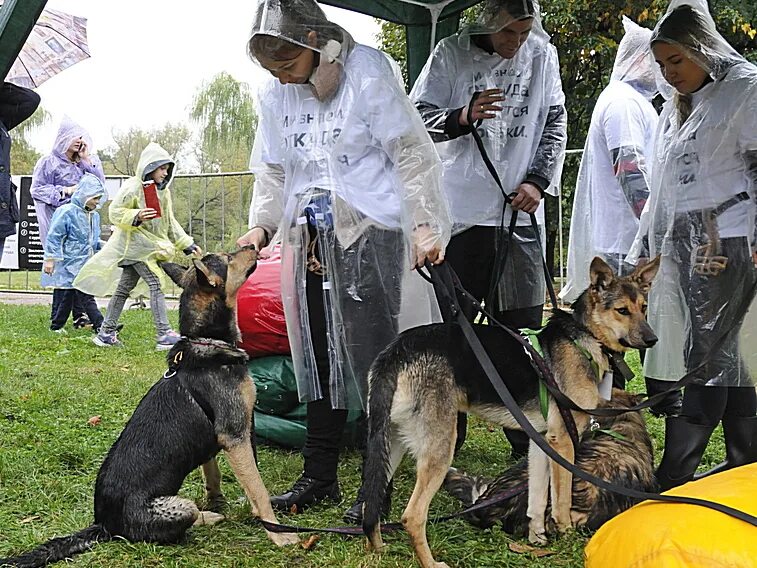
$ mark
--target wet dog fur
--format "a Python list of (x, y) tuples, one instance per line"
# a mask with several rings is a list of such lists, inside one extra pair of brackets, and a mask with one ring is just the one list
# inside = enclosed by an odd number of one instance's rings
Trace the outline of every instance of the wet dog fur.
[[(188, 528), (193, 525), (221, 520), (221, 515), (199, 510), (195, 503), (176, 494), (191, 471), (202, 464), (211, 501), (220, 497), (220, 474), (214, 456), (223, 450), (255, 513), (265, 520), (277, 522), (267, 492), (256, 466), (251, 445), (251, 420), (255, 398), (255, 387), (247, 372), (247, 355), (234, 346), (239, 339), (236, 315), (236, 293), (256, 267), (257, 252), (250, 246), (231, 254), (210, 254), (187, 268), (169, 262), (162, 265), (167, 274), (183, 289), (180, 300), (180, 330), (183, 337), (167, 354), (169, 369), (142, 399), (117, 440), (110, 449), (97, 475), (94, 500), (94, 524), (72, 535), (53, 539), (29, 552), (13, 558), (0, 559), (0, 564), (26, 568), (40, 567), (85, 551), (97, 543), (121, 536), (127, 540), (170, 544), (182, 541)], [(268, 533), (269, 538), (279, 546), (299, 542), (297, 535)]]
[[(418, 562), (425, 568), (447, 566), (434, 560), (425, 535), (429, 504), (444, 480), (453, 457), (457, 411), (473, 413), (490, 422), (512, 429), (521, 429), (496, 394), (458, 325), (444, 322), (406, 330), (376, 358), (369, 373), (369, 432), (365, 470), (363, 528), (373, 551), (382, 549), (379, 521), (386, 488), (404, 454), (409, 451), (416, 460), (416, 484), (401, 520), (412, 541)], [(647, 293), (659, 266), (659, 257), (624, 277), (617, 277), (601, 258), (592, 260), (589, 287), (574, 304), (572, 314), (557, 309), (539, 336), (544, 356), (561, 390), (582, 408), (594, 408), (599, 404), (598, 380), (611, 366), (604, 349), (622, 353), (629, 349), (651, 347), (658, 340), (645, 319)], [(522, 411), (537, 431), (542, 432), (550, 446), (568, 461), (574, 462), (574, 448), (554, 400), (550, 399), (546, 421), (540, 412), (538, 378), (523, 347), (499, 327), (474, 325), (474, 330)], [(537, 545), (546, 543), (546, 510), (551, 497), (551, 516), (560, 532), (571, 528), (572, 474), (553, 462), (531, 441), (528, 460), (528, 496), (529, 540)], [(586, 429), (591, 418), (584, 413), (572, 412), (580, 436)], [(593, 363), (583, 354), (590, 353)]]
[[(641, 412), (635, 411), (612, 417), (594, 417), (599, 429), (585, 431), (575, 457), (576, 467), (610, 483), (643, 492), (655, 492), (657, 488), (653, 464), (653, 447)], [(574, 527), (596, 530), (609, 519), (636, 504), (637, 500), (603, 489), (575, 476), (572, 483), (571, 521)], [(528, 481), (528, 461), (525, 457), (497, 478), (492, 479), (466, 474), (451, 467), (444, 481), (444, 489), (468, 507), (478, 502), (493, 498)], [(520, 538), (528, 534), (527, 494), (521, 493), (508, 500), (465, 515), (466, 520), (477, 527), (486, 529), (500, 522), (504, 531)], [(613, 389), (611, 401), (601, 401), (600, 407), (628, 408), (640, 403), (640, 397), (618, 389)], [(609, 431), (621, 437), (616, 437), (607, 433)]]

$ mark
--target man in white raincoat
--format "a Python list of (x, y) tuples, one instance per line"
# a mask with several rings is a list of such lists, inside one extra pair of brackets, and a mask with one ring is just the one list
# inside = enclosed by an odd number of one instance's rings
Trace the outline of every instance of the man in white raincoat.
[[(455, 233), (448, 248), (447, 258), (458, 275), (464, 288), (480, 301), (484, 299), (499, 321), (514, 327), (541, 328), (546, 285), (542, 265), (542, 244), (532, 228), (529, 213), (536, 213), (540, 234), (544, 234), (543, 194), (557, 195), (565, 148), (567, 123), (557, 53), (541, 25), (538, 4), (529, 0), (487, 0), (476, 23), (439, 42), (422, 71), (410, 95), (423, 117), (443, 161), (443, 187), (449, 199)], [(510, 207), (487, 169), (475, 144), (467, 118), (469, 108), (489, 156), (503, 183), (505, 192), (515, 194)], [(507, 431), (515, 455), (526, 454), (529, 439), (521, 432)], [(465, 437), (464, 415), (460, 415), (457, 448)], [(517, 215), (517, 226), (509, 240), (506, 229), (513, 215)], [(472, 308), (465, 308), (472, 320), (476, 314)]]
[[(567, 281), (559, 297), (572, 304), (589, 285), (589, 267), (594, 256), (600, 256), (619, 274), (625, 274), (635, 268), (624, 261), (639, 228), (639, 218), (649, 195), (649, 164), (653, 156), (653, 148), (658, 116), (651, 102), (660, 89), (669, 96), (669, 86), (664, 85), (650, 48), (651, 30), (639, 26), (624, 16), (623, 23), (625, 34), (618, 47), (610, 82), (600, 95), (593, 111), (578, 175), (573, 204), (568, 252)], [(654, 414), (675, 414), (680, 410), (681, 398), (679, 392), (675, 391), (651, 409)], [(664, 391), (667, 383), (647, 377), (647, 392), (653, 394)], [(620, 373), (614, 373), (614, 385), (623, 389), (626, 381)]]
[[(365, 407), (368, 368), (374, 358), (397, 334), (406, 310), (427, 307), (419, 323), (431, 322), (430, 288), (410, 268), (425, 261), (441, 262), (452, 224), (439, 184), (440, 166), (433, 144), (395, 75), (394, 67), (383, 52), (355, 43), (346, 31), (328, 20), (314, 0), (261, 0), (257, 7), (249, 47), (250, 56), (275, 76), (261, 87), (255, 103), (260, 117), (250, 166), (256, 175), (251, 211), (251, 230), (237, 242), (264, 247), (278, 229), (282, 239), (282, 294), (300, 399), (307, 402), (307, 430), (303, 473), (288, 492), (271, 498), (275, 509), (299, 510), (327, 498), (340, 498), (337, 476), (340, 442), (349, 408)], [(359, 521), (363, 510), (360, 501), (348, 511), (348, 520)], [(413, 296), (413, 284), (419, 287), (420, 296)]]
[[(690, 371), (698, 380), (685, 388), (680, 416), (666, 418), (665, 452), (656, 474), (663, 491), (692, 479), (714, 429), (722, 421), (726, 447), (726, 460), (713, 472), (757, 461), (757, 400), (752, 374), (741, 354), (752, 354), (757, 348), (757, 334), (754, 329), (741, 329), (742, 318), (753, 300), (757, 283), (755, 216), (757, 208), (757, 68), (743, 59), (718, 33), (704, 0), (673, 1), (655, 28), (650, 45), (666, 80), (677, 90), (673, 99), (665, 104), (656, 137), (649, 202), (640, 222), (641, 231), (626, 259), (632, 263), (645, 256), (662, 255), (661, 267), (650, 292), (649, 321), (662, 341), (646, 353), (645, 376), (673, 381)], [(644, 251), (644, 235), (650, 251)]]

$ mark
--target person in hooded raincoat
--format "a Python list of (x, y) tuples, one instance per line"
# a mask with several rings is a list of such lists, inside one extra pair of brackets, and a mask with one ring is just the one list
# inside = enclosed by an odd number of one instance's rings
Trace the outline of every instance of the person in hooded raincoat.
[[(97, 346), (108, 347), (122, 345), (117, 337), (118, 321), (128, 296), (146, 295), (149, 288), (150, 306), (157, 332), (156, 349), (167, 350), (181, 338), (172, 328), (168, 320), (163, 288), (168, 285), (168, 278), (158, 263), (172, 259), (180, 250), (189, 255), (200, 255), (202, 251), (186, 233), (174, 215), (169, 186), (173, 176), (175, 162), (158, 143), (150, 142), (141, 154), (137, 166), (138, 175), (126, 179), (111, 203), (109, 210), (110, 221), (115, 225), (115, 230), (103, 248), (82, 268), (74, 283), (76, 288), (96, 296), (112, 296), (106, 311), (106, 316), (99, 333), (92, 339)], [(144, 188), (145, 183), (156, 183), (161, 212), (146, 206)]]
[[(87, 172), (96, 176), (105, 184), (105, 179), (101, 163), (96, 154), (92, 152), (92, 140), (86, 130), (66, 115), (61, 122), (50, 154), (39, 159), (33, 171), (30, 191), (34, 202), (37, 217), (40, 241), (44, 247), (51, 218), (55, 210), (60, 206), (69, 202), (82, 176)], [(76, 297), (73, 311), (74, 327), (80, 328), (92, 325)], [(50, 315), (55, 315), (59, 308), (54, 297)]]
[(726, 461), (713, 471), (757, 461), (757, 398), (752, 374), (741, 354), (757, 350), (757, 334), (754, 329), (740, 331), (742, 319), (754, 298), (757, 281), (755, 220), (757, 179), (757, 67), (743, 59), (718, 33), (704, 0), (673, 1), (654, 29), (651, 48), (667, 82), (677, 90), (672, 100), (664, 104), (655, 143), (650, 200), (640, 222), (641, 228), (626, 260), (636, 263), (639, 258), (662, 254), (661, 268), (650, 290), (649, 321), (662, 341), (646, 353), (645, 376), (675, 381), (688, 372), (697, 380), (685, 388), (680, 416), (666, 418), (665, 450), (656, 475), (663, 490), (692, 479), (714, 429), (722, 421), (726, 445)]
[[(275, 76), (263, 85), (255, 98), (260, 119), (250, 164), (256, 176), (250, 215), (252, 229), (237, 242), (241, 245), (265, 246), (278, 228), (282, 241), (282, 295), (300, 400), (307, 403), (307, 430), (303, 473), (288, 492), (272, 498), (275, 509), (298, 510), (326, 498), (339, 499), (337, 472), (340, 440), (349, 408), (365, 408), (368, 369), (375, 356), (396, 336), (400, 328), (432, 321), (435, 302), (432, 289), (410, 268), (415, 265), (441, 262), (452, 223), (439, 185), (440, 165), (434, 146), (396, 76), (396, 67), (385, 54), (354, 42), (348, 32), (328, 20), (314, 0), (260, 0), (257, 6), (249, 47), (250, 56)], [(358, 521), (363, 505), (359, 502), (348, 511), (349, 521)]]
[[(568, 252), (567, 281), (559, 297), (572, 304), (589, 285), (590, 263), (595, 256), (600, 256), (619, 274), (628, 274), (634, 267), (624, 261), (639, 228), (639, 218), (649, 195), (649, 166), (651, 162), (658, 115), (651, 102), (661, 89), (668, 95), (668, 88), (664, 87), (650, 48), (651, 30), (639, 26), (624, 16), (623, 23), (625, 33), (618, 47), (610, 82), (600, 95), (593, 111), (578, 175), (573, 204)], [(675, 391), (651, 409), (655, 415), (675, 414), (679, 411), (681, 402), (680, 391)], [(647, 377), (647, 393), (654, 394), (666, 390), (666, 383)], [(615, 386), (625, 389), (625, 380), (619, 372), (613, 378)]]
[(93, 325), (94, 332), (98, 332), (104, 319), (93, 296), (76, 289), (73, 285), (74, 280), (84, 264), (101, 248), (100, 231), (100, 216), (97, 211), (101, 206), (101, 200), (106, 193), (101, 180), (92, 174), (85, 174), (79, 181), (69, 202), (56, 209), (51, 220), (45, 244), (45, 253), (41, 283), (43, 287), (53, 287), (54, 300), (57, 310), (52, 316), (50, 330), (61, 331), (70, 316), (76, 296)]
[(2, 257), (6, 238), (16, 233), (16, 225), (19, 219), (19, 213), (15, 186), (12, 181), (10, 173), (11, 167), (11, 139), (9, 132), (32, 115), (40, 103), (40, 97), (32, 90), (5, 82), (0, 88), (0, 261)]
[[(541, 236), (544, 232), (544, 194), (557, 195), (567, 136), (567, 123), (557, 52), (541, 25), (539, 5), (533, 0), (485, 0), (478, 20), (455, 35), (439, 41), (410, 93), (443, 160), (443, 187), (448, 197), (455, 225), (446, 257), (459, 276), (463, 287), (479, 301), (485, 300), (498, 321), (515, 328), (541, 328), (546, 285), (542, 262), (543, 243), (532, 227), (529, 214), (535, 212)], [(468, 118), (469, 109), (489, 157), (503, 183), (504, 192), (515, 196), (507, 206), (502, 192), (487, 169), (474, 140)], [(526, 455), (529, 440), (523, 432), (505, 431), (515, 456)], [(460, 448), (465, 436), (465, 415), (460, 415), (456, 448)], [(459, 301), (472, 321), (478, 313), (463, 296)], [(518, 218), (511, 238), (506, 230), (513, 215)]]

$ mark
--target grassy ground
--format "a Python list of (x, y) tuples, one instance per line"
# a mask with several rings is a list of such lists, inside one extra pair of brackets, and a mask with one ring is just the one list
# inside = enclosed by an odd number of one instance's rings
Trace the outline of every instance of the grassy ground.
[[(155, 351), (151, 315), (146, 311), (129, 311), (124, 314), (123, 349), (100, 350), (90, 342), (90, 332), (69, 330), (63, 337), (48, 331), (48, 306), (13, 306), (0, 304), (0, 515), (0, 557), (28, 549), (52, 536), (70, 533), (91, 524), (93, 484), (99, 465), (141, 397), (165, 370), (164, 354)], [(406, 534), (400, 533), (386, 537), (387, 549), (381, 556), (365, 553), (363, 539), (324, 535), (310, 551), (297, 546), (283, 550), (274, 548), (251, 518), (238, 486), (222, 459), (225, 491), (232, 504), (231, 519), (217, 526), (192, 529), (185, 545), (166, 547), (120, 541), (96, 547), (92, 552), (77, 556), (72, 565), (84, 567), (249, 567), (412, 567), (413, 559)], [(569, 534), (547, 547), (555, 554), (542, 558), (510, 552), (508, 545), (515, 542), (499, 529), (479, 531), (458, 520), (429, 529), (430, 544), (437, 558), (457, 567), (583, 566), (583, 549), (588, 537), (583, 534)], [(507, 445), (500, 431), (473, 419), (467, 441), (455, 464), (466, 471), (495, 475), (509, 465)], [(339, 469), (345, 498), (341, 504), (324, 506), (299, 516), (280, 516), (279, 521), (314, 526), (341, 525), (341, 512), (351, 504), (359, 483), (359, 457), (348, 453)], [(263, 447), (260, 452), (261, 473), (270, 492), (285, 490), (302, 469), (300, 455)], [(398, 519), (413, 485), (411, 465), (406, 459), (398, 475), (392, 519)], [(187, 479), (181, 494), (199, 501), (202, 497), (202, 481), (197, 471)], [(459, 509), (452, 499), (440, 493), (432, 503), (431, 517)], [(724, 454), (719, 431), (705, 458), (705, 465), (719, 461)], [(647, 417), (659, 453), (662, 443), (661, 420)], [(101, 416), (100, 425), (88, 426), (88, 418)], [(638, 379), (631, 390), (643, 390)], [(175, 323), (178, 314), (169, 314)]]

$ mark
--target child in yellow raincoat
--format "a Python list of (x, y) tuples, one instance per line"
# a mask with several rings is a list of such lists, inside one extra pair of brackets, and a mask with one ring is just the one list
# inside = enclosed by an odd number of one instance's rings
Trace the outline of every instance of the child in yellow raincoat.
[[(174, 216), (169, 185), (172, 180), (175, 164), (169, 154), (157, 143), (152, 142), (142, 151), (137, 168), (138, 175), (125, 180), (109, 209), (110, 221), (116, 226), (113, 234), (101, 251), (89, 260), (81, 270), (74, 283), (77, 289), (96, 296), (112, 295), (103, 324), (93, 341), (98, 346), (109, 347), (122, 345), (117, 336), (118, 321), (128, 296), (144, 294), (149, 287), (150, 306), (157, 332), (156, 350), (168, 350), (178, 341), (179, 335), (172, 330), (168, 321), (163, 288), (167, 283), (167, 277), (158, 263), (171, 259), (178, 249), (186, 254), (201, 255), (202, 251), (184, 230)], [(144, 184), (155, 183), (160, 210), (146, 205)]]

